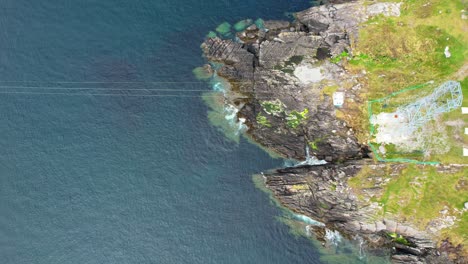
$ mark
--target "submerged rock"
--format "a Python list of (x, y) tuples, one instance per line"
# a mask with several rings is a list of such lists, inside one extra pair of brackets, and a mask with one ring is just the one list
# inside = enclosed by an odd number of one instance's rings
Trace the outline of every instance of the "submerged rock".
[[(329, 164), (310, 166), (295, 167), (279, 169), (274, 172), (264, 174), (264, 180), (266, 185), (274, 194), (281, 204), (298, 214), (307, 216), (326, 225), (328, 229), (337, 230), (344, 234), (357, 234), (365, 240), (369, 246), (374, 247), (391, 246), (395, 248), (393, 259), (393, 263), (403, 263), (400, 261), (410, 261), (408, 263), (452, 263), (445, 255), (439, 256), (441, 251), (450, 253), (456, 250), (447, 244), (446, 248), (437, 248), (436, 244), (426, 232), (418, 230), (409, 223), (398, 221), (380, 216), (376, 213), (383, 210), (377, 204), (362, 201), (357, 198), (348, 184), (348, 180), (353, 177), (365, 166), (374, 171), (380, 171), (388, 169), (389, 164), (375, 164), (370, 160), (351, 161), (341, 164)], [(408, 245), (393, 243), (388, 235), (394, 233), (404, 237)], [(392, 171), (398, 171), (402, 169), (402, 164), (389, 165)], [(324, 236), (334, 237), (335, 232), (330, 231)], [(451, 170), (451, 165), (439, 168), (445, 170)], [(381, 237), (376, 239), (376, 233)], [(378, 188), (379, 184), (372, 188)]]
[(229, 32), (230, 34), (231, 26), (228, 22), (223, 22), (223, 23), (219, 25), (216, 29), (217, 32), (223, 35), (227, 35)]
[[(219, 75), (231, 81), (234, 90), (243, 96), (236, 98), (226, 98), (234, 102), (240, 99), (246, 104), (239, 112), (239, 117), (245, 118), (253, 138), (263, 145), (271, 148), (283, 156), (300, 160), (305, 160), (305, 146), (310, 142), (316, 142), (316, 148), (312, 150), (312, 154), (323, 160), (327, 155), (333, 160), (361, 158), (367, 155), (365, 147), (359, 143), (353, 134), (347, 134), (349, 127), (336, 117), (334, 107), (329, 96), (321, 96), (322, 86), (318, 85), (310, 87), (308, 82), (302, 83), (301, 79), (292, 74), (299, 61), (305, 60), (310, 62), (304, 64), (312, 68), (315, 63), (312, 58), (318, 48), (322, 43), (316, 36), (308, 35), (304, 32), (292, 33), (279, 33), (278, 37), (284, 40), (284, 43), (265, 40), (260, 44), (243, 44), (218, 38), (208, 39), (203, 43), (202, 48), (207, 59), (211, 61), (223, 62), (224, 64), (218, 71)], [(343, 72), (335, 66), (329, 63), (321, 67), (320, 73), (324, 79), (335, 81), (346, 78), (339, 75)], [(269, 114), (262, 104), (271, 99), (276, 99), (285, 105), (284, 111), (275, 115)], [(286, 118), (295, 111), (300, 112), (307, 109), (307, 116), (303, 118), (298, 126), (291, 127)], [(271, 129), (266, 129), (258, 123), (256, 117), (260, 114), (265, 116), (272, 125)], [(333, 129), (343, 133), (330, 133)]]
[(211, 67), (207, 64), (202, 67), (197, 67), (192, 71), (195, 77), (199, 80), (206, 80), (210, 79), (213, 75), (214, 73)]
[[(357, 234), (365, 239), (371, 247), (391, 247), (394, 243), (387, 233), (402, 234), (409, 244), (395, 248), (393, 261), (411, 263), (438, 263), (439, 259), (449, 264), (447, 258), (438, 257), (435, 244), (428, 235), (407, 223), (397, 222), (389, 217), (376, 217), (375, 212), (381, 210), (379, 205), (368, 200), (363, 202), (356, 198), (348, 184), (348, 179), (354, 176), (365, 166), (381, 171), (389, 166), (397, 172), (402, 165), (375, 164), (367, 158), (370, 154), (366, 144), (359, 141), (354, 127), (337, 116), (337, 108), (333, 105), (332, 94), (324, 91), (327, 87), (337, 86), (336, 91), (346, 95), (339, 112), (351, 111), (350, 104), (365, 104), (357, 94), (359, 87), (357, 79), (363, 76), (349, 73), (339, 66), (326, 60), (329, 56), (336, 56), (346, 50), (350, 52), (351, 40), (356, 40), (360, 23), (374, 15), (399, 16), (400, 3), (377, 3), (366, 6), (358, 2), (314, 7), (297, 13), (295, 22), (258, 20), (252, 25), (237, 34), (242, 43), (227, 39), (209, 38), (201, 45), (205, 59), (222, 64), (217, 71), (218, 75), (230, 82), (231, 88), (225, 95), (225, 104), (236, 106), (236, 111), (232, 117), (233, 122), (241, 121), (249, 128), (247, 133), (258, 143), (286, 158), (303, 161), (312, 156), (328, 164), (280, 169), (265, 176), (265, 183), (282, 205), (303, 216), (323, 223), (331, 230), (337, 230), (345, 236), (353, 236)], [(380, 190), (377, 186), (366, 190), (370, 195)]]
[(236, 31), (241, 31), (245, 29), (251, 25), (252, 25), (253, 21), (252, 19), (246, 19), (244, 20), (238, 21), (238, 22), (233, 25), (235, 26), (233, 26)]
[(217, 37), (217, 36), (216, 32), (212, 31), (209, 31), (208, 35), (207, 33), (207, 38), (213, 38)]
[[(326, 159), (331, 162), (340, 160), (359, 159), (367, 156), (367, 147), (359, 142), (348, 124), (337, 117), (330, 95), (323, 95), (322, 90), (326, 84), (333, 83), (340, 86), (354, 78), (335, 65), (328, 62), (319, 62), (316, 58), (323, 58), (329, 54), (341, 53), (349, 44), (350, 36), (347, 32), (357, 32), (357, 25), (370, 15), (360, 4), (351, 4), (314, 7), (296, 14), (297, 19), (293, 24), (286, 21), (270, 21), (256, 20), (255, 24), (238, 33), (238, 37), (245, 43), (236, 42), (228, 39), (208, 38), (201, 47), (207, 60), (224, 63), (217, 73), (232, 82), (233, 90), (242, 96), (227, 98), (228, 103), (234, 104), (242, 100), (244, 104), (237, 116), (245, 119), (251, 136), (258, 142), (285, 157), (301, 160), (305, 159), (305, 146), (312, 142), (314, 146), (310, 153), (320, 159)], [(285, 107), (284, 111), (275, 115), (268, 114), (263, 103), (272, 99), (279, 100)], [(292, 122), (292, 117), (307, 109), (307, 115)], [(228, 26), (224, 22), (217, 30), (225, 32)], [(349, 98), (354, 98), (351, 90)], [(272, 124), (265, 127), (262, 124)], [(256, 121), (262, 119), (262, 123)]]
[(254, 20), (256, 21), (254, 22), (256, 26), (258, 29), (263, 29), (261, 30), (265, 29), (264, 22), (264, 20), (260, 18), (256, 19), (258, 20)]

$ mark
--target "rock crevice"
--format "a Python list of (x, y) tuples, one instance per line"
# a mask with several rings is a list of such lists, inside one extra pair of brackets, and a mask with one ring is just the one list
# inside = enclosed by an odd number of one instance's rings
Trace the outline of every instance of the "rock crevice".
[[(377, 170), (383, 170), (388, 164), (375, 164), (368, 159), (369, 151), (366, 144), (359, 141), (355, 129), (336, 113), (350, 110), (349, 104), (360, 103), (358, 75), (351, 74), (327, 59), (345, 51), (352, 52), (350, 46), (358, 37), (359, 25), (370, 17), (381, 14), (387, 16), (400, 16), (400, 3), (377, 3), (365, 6), (360, 3), (347, 3), (314, 7), (295, 14), (295, 22), (281, 21), (264, 21), (265, 30), (253, 25), (237, 33), (237, 42), (231, 39), (209, 38), (201, 45), (203, 53), (208, 61), (222, 63), (216, 73), (230, 82), (233, 89), (225, 93), (225, 103), (234, 106), (238, 106), (238, 118), (243, 118), (249, 129), (247, 133), (258, 143), (287, 158), (302, 160), (309, 158), (307, 153), (321, 160), (326, 160), (329, 164), (281, 169), (264, 175), (265, 183), (283, 205), (293, 211), (323, 222), (329, 227), (350, 235), (358, 234), (364, 237), (371, 246), (394, 246), (393, 262), (398, 263), (450, 263), (446, 255), (440, 254), (431, 238), (407, 223), (398, 222), (386, 216), (376, 217), (376, 211), (382, 210), (378, 204), (368, 201), (364, 202), (356, 197), (348, 184), (348, 179), (355, 176), (365, 165)], [(332, 100), (333, 91), (341, 91), (346, 97), (345, 104), (340, 108), (335, 107)], [(388, 233), (397, 233), (404, 236), (409, 244), (395, 246), (388, 237)], [(393, 171), (401, 170), (401, 165), (391, 165)], [(308, 186), (308, 188), (295, 188), (295, 186)], [(447, 244), (447, 253), (452, 248)]]

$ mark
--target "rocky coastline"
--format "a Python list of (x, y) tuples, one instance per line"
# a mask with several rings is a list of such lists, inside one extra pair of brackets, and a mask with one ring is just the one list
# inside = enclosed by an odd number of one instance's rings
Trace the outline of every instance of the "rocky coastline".
[[(365, 166), (374, 170), (376, 175), (383, 171), (397, 174), (406, 165), (398, 164), (389, 165), (381, 163), (377, 164), (368, 159), (364, 159), (357, 161), (352, 161), (341, 164), (330, 164), (310, 166), (304, 166), (279, 169), (273, 173), (263, 175), (267, 188), (271, 190), (281, 204), (293, 211), (310, 217), (325, 224), (329, 228), (351, 237), (357, 234), (365, 240), (370, 248), (392, 248), (392, 263), (465, 263), (466, 259), (460, 256), (453, 257), (460, 251), (446, 240), (439, 248), (429, 233), (417, 229), (409, 222), (397, 221), (387, 216), (378, 216), (375, 212), (380, 210), (378, 203), (367, 202), (357, 198), (348, 184), (348, 180), (356, 175)], [(383, 181), (377, 180), (373, 187), (368, 189), (370, 195), (380, 190)], [(437, 169), (448, 173), (459, 170), (456, 166), (438, 166)], [(398, 234), (405, 238), (405, 243), (399, 243), (390, 238), (388, 234)], [(316, 227), (316, 231), (323, 233), (320, 227)]]
[[(400, 16), (400, 3), (379, 3), (364, 5), (358, 2), (351, 3), (321, 5), (296, 13), (294, 21), (264, 21), (261, 26), (254, 24), (237, 33), (235, 38), (208, 37), (201, 47), (204, 55), (210, 63), (204, 66), (205, 70), (228, 80), (232, 88), (225, 92), (224, 104), (237, 109), (237, 118), (248, 127), (247, 133), (254, 141), (286, 158), (307, 161), (313, 156), (314, 160), (301, 166), (281, 169), (263, 175), (266, 186), (280, 203), (291, 210), (322, 222), (329, 228), (349, 236), (358, 235), (364, 238), (370, 247), (383, 247), (392, 248), (392, 263), (463, 263), (467, 260), (457, 254), (457, 249), (447, 241), (439, 246), (425, 230), (419, 230), (409, 222), (396, 221), (387, 215), (376, 215), (379, 205), (369, 199), (359, 199), (348, 183), (349, 179), (356, 176), (364, 166), (374, 171), (376, 175), (383, 171), (396, 174), (405, 168), (405, 164), (376, 163), (371, 158), (371, 153), (361, 135), (363, 131), (351, 121), (340, 116), (339, 112), (348, 112), (351, 116), (356, 107), (365, 103), (360, 97), (361, 85), (359, 79), (366, 73), (358, 72), (350, 73), (330, 60), (345, 52), (352, 52), (353, 43), (358, 39), (359, 25), (375, 15)], [(330, 91), (339, 91), (345, 94), (348, 104), (337, 106)], [(382, 183), (377, 179), (373, 188), (368, 189), (367, 197), (372, 197), (373, 192), (378, 192)], [(438, 165), (437, 170), (445, 171), (458, 170), (458, 166)], [(396, 241), (388, 234), (395, 234), (404, 237), (404, 243)], [(311, 166), (315, 161), (327, 161), (323, 164)], [(215, 69), (212, 64), (222, 65)]]

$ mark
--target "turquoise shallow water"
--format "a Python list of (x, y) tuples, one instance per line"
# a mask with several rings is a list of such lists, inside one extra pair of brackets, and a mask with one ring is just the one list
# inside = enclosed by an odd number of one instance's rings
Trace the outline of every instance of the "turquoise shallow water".
[[(0, 261), (5, 264), (104, 263), (319, 263), (317, 251), (308, 240), (291, 236), (288, 227), (274, 219), (282, 213), (270, 203), (265, 194), (255, 189), (250, 174), (282, 165), (280, 160), (273, 160), (258, 148), (242, 140), (236, 144), (225, 139), (223, 135), (209, 124), (206, 116), (207, 108), (199, 97), (201, 90), (211, 89), (205, 83), (194, 83), (191, 70), (203, 63), (199, 46), (207, 32), (223, 21), (233, 22), (247, 17), (282, 18), (285, 11), (301, 10), (309, 4), (305, 1), (276, 0), (244, 1), (160, 1), (86, 0), (36, 1), (4, 0), (0, 12)], [(194, 97), (166, 97), (146, 96), (168, 94)], [(102, 94), (114, 96), (84, 95)]]

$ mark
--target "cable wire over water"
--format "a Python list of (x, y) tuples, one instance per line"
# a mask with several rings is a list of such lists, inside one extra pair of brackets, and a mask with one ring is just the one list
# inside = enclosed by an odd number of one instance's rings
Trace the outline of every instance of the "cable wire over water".
[[(172, 82), (168, 81), (154, 82), (68, 82), (66, 81), (56, 82), (16, 81), (0, 81), (0, 95), (46, 95), (77, 96), (91, 96), (132, 97), (176, 97), (180, 98), (201, 97), (223, 97), (225, 94), (209, 87), (206, 82)], [(261, 95), (254, 97), (258, 99), (269, 99), (274, 98), (274, 95), (268, 92), (262, 93), (256, 92)], [(250, 96), (236, 96), (240, 99), (246, 99), (251, 98)], [(92, 84), (99, 84), (99, 86), (86, 86)], [(14, 85), (5, 85), (5, 83), (13, 83)], [(158, 87), (158, 85), (164, 85), (164, 88)], [(175, 85), (172, 89), (166, 87)], [(49, 86), (43, 84), (54, 84)], [(16, 85), (17, 84), (26, 84), (24, 85)], [(80, 83), (80, 86), (75, 86)], [(108, 85), (111, 87), (106, 87)]]

